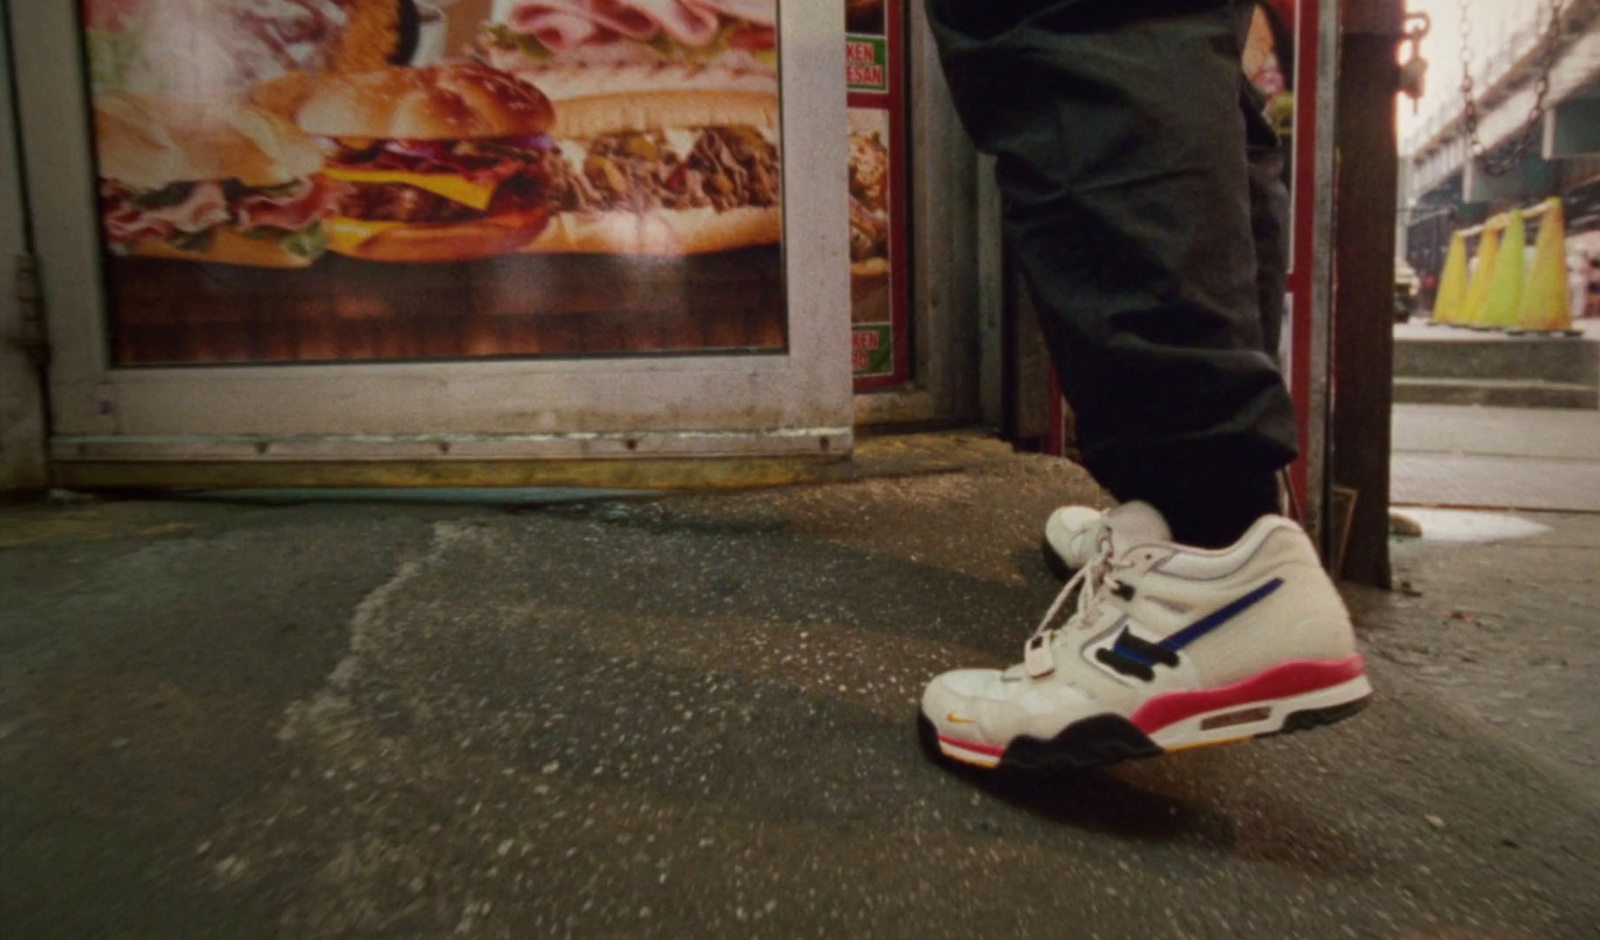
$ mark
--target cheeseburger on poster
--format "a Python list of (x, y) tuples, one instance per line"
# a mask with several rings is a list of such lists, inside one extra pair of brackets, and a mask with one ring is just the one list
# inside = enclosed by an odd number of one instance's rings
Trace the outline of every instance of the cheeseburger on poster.
[(294, 268), (309, 266), (325, 246), (323, 221), (329, 210), (327, 190), (313, 177), (323, 166), (322, 153), (293, 123), (240, 102), (186, 100), (108, 90), (95, 98), (94, 118), (104, 239), (114, 254), (264, 267)]
[(447, 262), (477, 259), (511, 252), (533, 240), (547, 227), (554, 205), (546, 163), (554, 142), (546, 134), (554, 117), (549, 101), (533, 87), (479, 63), (454, 63), (420, 68), (399, 67), (325, 77), (311, 91), (295, 120), (321, 145), (327, 163), (322, 176), (335, 188), (334, 213), (326, 222), (331, 250), (349, 256), (384, 262)]

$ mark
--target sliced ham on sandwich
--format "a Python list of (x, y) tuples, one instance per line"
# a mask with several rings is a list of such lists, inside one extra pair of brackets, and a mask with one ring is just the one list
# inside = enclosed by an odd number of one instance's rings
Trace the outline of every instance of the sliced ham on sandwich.
[(323, 222), (331, 210), (328, 191), (314, 178), (324, 163), (319, 149), (289, 121), (241, 103), (160, 98), (126, 92), (106, 92), (95, 99), (95, 125), (103, 235), (114, 254), (267, 267), (305, 267), (322, 253), (326, 241)]
[(591, 0), (590, 9), (597, 22), (627, 38), (647, 41), (663, 33), (673, 41), (688, 47), (704, 46), (715, 38), (719, 23), (718, 15), (698, 4), (682, 0)]
[(497, 0), (493, 17), (481, 31), (476, 45), (483, 58), (495, 67), (521, 75), (536, 72), (535, 82), (557, 101), (562, 97), (559, 79), (552, 88), (544, 85), (545, 71), (585, 66), (696, 65), (762, 75), (776, 92), (776, 0)]

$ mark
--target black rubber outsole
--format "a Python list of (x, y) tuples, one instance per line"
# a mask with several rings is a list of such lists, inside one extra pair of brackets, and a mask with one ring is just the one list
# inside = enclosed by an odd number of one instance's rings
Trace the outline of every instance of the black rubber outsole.
[(1366, 708), (1372, 700), (1372, 693), (1362, 698), (1345, 704), (1319, 709), (1313, 709), (1294, 712), (1287, 716), (1282, 727), (1278, 731), (1260, 735), (1256, 737), (1271, 737), (1309, 730), (1333, 724), (1355, 715)]
[[(1058, 774), (1085, 770), (1130, 760), (1152, 757), (1168, 753), (1123, 716), (1106, 714), (1077, 721), (1052, 738), (1042, 739), (1025, 736), (1014, 739), (1004, 753), (996, 770), (1003, 772)], [(1342, 705), (1292, 712), (1279, 730), (1251, 736), (1259, 738), (1272, 737), (1330, 725), (1355, 715), (1366, 707), (1372, 699), (1370, 695)], [(918, 733), (923, 747), (939, 761), (974, 766), (946, 757), (940, 750), (937, 731), (931, 720), (919, 712)]]

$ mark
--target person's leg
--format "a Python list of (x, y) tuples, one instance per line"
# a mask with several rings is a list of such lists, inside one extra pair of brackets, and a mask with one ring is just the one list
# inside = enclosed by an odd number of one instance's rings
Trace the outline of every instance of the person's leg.
[(1022, 663), (1007, 669), (959, 669), (934, 677), (924, 692), (917, 723), (926, 745), (945, 757), (985, 767), (1072, 768), (1295, 730), (1337, 721), (1359, 710), (1372, 694), (1347, 613), (1306, 532), (1277, 515), (1273, 473), (1294, 455), (1294, 412), (1265, 335), (1277, 327), (1263, 303), (1273, 274), (1257, 260), (1256, 237), (1272, 234), (1253, 225), (1248, 123), (1241, 90), (1236, 10), (1218, 0), (927, 0), (956, 103), (979, 146), (997, 155), (1008, 242), (1032, 287), (1062, 383), (1075, 407), (1088, 468), (1124, 504), (1097, 520), (1062, 520), (1070, 535), (1092, 525), (1096, 538), (1083, 540), (1082, 565), (1026, 644)]
[[(1281, 359), (1282, 324), (1287, 314), (1288, 227), (1290, 202), (1285, 173), (1287, 148), (1264, 115), (1267, 102), (1265, 96), (1241, 73), (1239, 77), (1239, 102), (1245, 122), (1251, 221), (1256, 263), (1256, 277), (1263, 349), (1268, 355)], [(1082, 566), (1092, 552), (1094, 541), (1103, 521), (1098, 511), (1077, 504), (1058, 508), (1047, 521), (1041, 547), (1047, 568), (1063, 579)], [(1249, 34), (1255, 7), (1245, 2), (1237, 5), (1237, 34), (1242, 45)]]
[(1277, 508), (1274, 472), (1295, 456), (1294, 414), (1281, 374), (1266, 347), (1251, 208), (1246, 122), (1241, 107), (1237, 13), (1229, 3), (1198, 0), (1106, 4), (1085, 0), (929, 0), (928, 7), (956, 105), (979, 148), (996, 155), (1007, 241), (1034, 294), (1052, 357), (1075, 413), (1086, 466), (1119, 501), (1147, 500), (1168, 517), (1178, 541), (1217, 546), (1237, 539), (1256, 518)]
[(1245, 122), (1252, 232), (1256, 261), (1258, 294), (1263, 348), (1271, 356), (1278, 358), (1286, 307), (1288, 256), (1289, 194), (1283, 178), (1287, 148), (1263, 115), (1264, 97), (1249, 81), (1240, 76), (1240, 103)]

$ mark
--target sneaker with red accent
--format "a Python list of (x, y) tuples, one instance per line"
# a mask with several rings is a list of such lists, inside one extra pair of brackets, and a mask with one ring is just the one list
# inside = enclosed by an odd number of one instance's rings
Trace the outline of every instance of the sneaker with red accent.
[(946, 757), (978, 766), (1062, 770), (1314, 727), (1346, 718), (1363, 708), (1372, 695), (1347, 611), (1303, 529), (1284, 517), (1266, 515), (1229, 549), (1213, 551), (1175, 544), (1159, 512), (1136, 501), (1109, 512), (1098, 552), (1068, 584), (1025, 647), (1025, 661), (1010, 670), (962, 669), (936, 677), (924, 693), (919, 724), (925, 742)]

